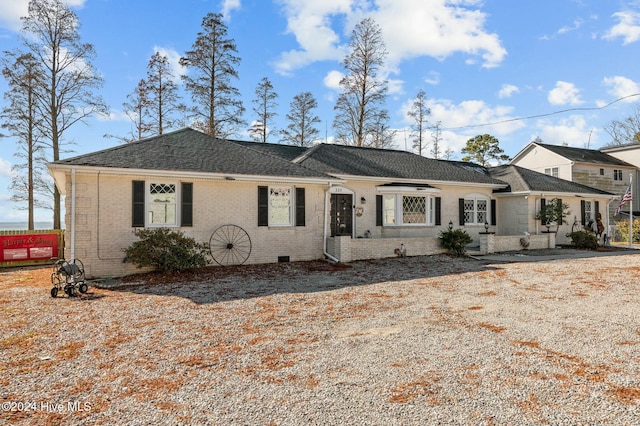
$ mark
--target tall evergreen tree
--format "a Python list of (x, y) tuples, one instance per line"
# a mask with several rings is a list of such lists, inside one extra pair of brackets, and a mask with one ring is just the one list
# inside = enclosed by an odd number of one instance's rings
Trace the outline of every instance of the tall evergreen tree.
[(146, 85), (147, 109), (153, 135), (162, 135), (166, 129), (170, 129), (181, 123), (186, 107), (181, 101), (177, 85), (174, 80), (174, 76), (167, 56), (160, 53), (156, 52), (151, 58), (148, 64), (147, 71)]
[(127, 96), (127, 101), (123, 103), (125, 113), (133, 123), (134, 129), (129, 137), (120, 138), (128, 143), (143, 139), (150, 136), (153, 126), (148, 115), (150, 104), (147, 82), (142, 78), (139, 82), (134, 91)]
[(303, 92), (294, 96), (290, 106), (290, 111), (286, 116), (288, 124), (286, 129), (281, 130), (282, 140), (289, 143), (303, 147), (310, 146), (317, 137), (320, 131), (314, 125), (320, 122), (320, 119), (314, 112), (318, 105), (311, 92)]
[[(65, 132), (74, 125), (97, 113), (107, 113), (107, 108), (102, 98), (95, 94), (95, 90), (102, 87), (103, 80), (91, 63), (95, 56), (93, 45), (81, 42), (79, 33), (80, 23), (75, 13), (60, 0), (30, 0), (28, 8), (28, 15), (22, 19), (22, 43), (42, 66), (42, 88), (44, 96), (38, 99), (38, 110), (41, 117), (41, 132), (47, 139), (47, 143), (50, 147), (53, 161), (59, 160)], [(61, 198), (58, 189), (54, 186), (53, 225), (55, 229), (61, 229)]]
[(239, 78), (237, 67), (240, 62), (240, 57), (236, 56), (237, 48), (235, 41), (227, 36), (228, 30), (221, 14), (209, 13), (202, 21), (202, 31), (198, 33), (196, 40), (192, 47), (180, 60), (180, 64), (188, 68), (188, 73), (182, 76), (194, 104), (192, 111), (195, 117), (196, 126), (208, 134), (220, 138), (225, 138), (238, 132), (245, 123), (243, 118), (244, 110), (238, 89), (232, 85), (232, 81)]
[[(372, 18), (365, 18), (357, 24), (352, 33), (349, 45), (350, 52), (345, 58), (343, 62), (346, 72), (340, 83), (341, 92), (334, 107), (336, 114), (333, 124), (336, 134), (336, 138), (339, 143), (358, 146), (367, 146), (367, 136), (373, 135), (388, 126), (381, 125), (382, 120), (388, 119), (388, 114), (383, 107), (388, 89), (388, 82), (380, 78), (378, 74), (384, 63), (387, 53), (381, 30)], [(380, 136), (369, 137), (369, 143), (381, 140)]]
[(45, 170), (44, 165), (46, 161), (43, 151), (41, 127), (40, 123), (42, 119), (38, 113), (38, 96), (41, 96), (42, 82), (42, 70), (36, 58), (31, 53), (11, 52), (5, 51), (0, 61), (3, 76), (7, 81), (9, 90), (3, 95), (8, 104), (0, 112), (1, 127), (7, 130), (10, 136), (17, 138), (19, 150), (14, 155), (23, 161), (14, 165), (11, 187), (13, 193), (11, 197), (12, 201), (27, 204), (28, 218), (28, 229), (33, 231), (35, 224), (34, 214), (36, 207), (51, 207), (42, 199), (44, 182), (43, 177)]
[(466, 155), (462, 157), (462, 161), (474, 162), (483, 166), (488, 166), (491, 160), (496, 160), (499, 162), (504, 162), (510, 159), (499, 146), (499, 142), (497, 138), (487, 134), (478, 135), (468, 140), (466, 146), (460, 151)]
[(251, 137), (255, 140), (263, 143), (267, 142), (268, 135), (275, 130), (275, 126), (270, 126), (271, 121), (277, 114), (275, 111), (277, 104), (276, 100), (278, 96), (273, 87), (272, 83), (267, 77), (263, 77), (255, 90), (256, 98), (252, 100), (254, 105), (253, 111), (258, 117), (249, 131)]
[(418, 155), (422, 156), (427, 143), (426, 138), (427, 121), (428, 117), (431, 113), (430, 109), (426, 106), (426, 94), (424, 90), (420, 90), (411, 105), (411, 107), (407, 114), (412, 120), (411, 129), (411, 134), (413, 142), (413, 148), (417, 150)]
[(442, 140), (441, 123), (439, 120), (435, 125), (431, 127), (432, 131), (431, 135), (432, 141), (432, 146), (430, 151), (434, 159), (440, 159), (441, 155), (442, 155), (441, 151), (441, 146), (440, 144)]

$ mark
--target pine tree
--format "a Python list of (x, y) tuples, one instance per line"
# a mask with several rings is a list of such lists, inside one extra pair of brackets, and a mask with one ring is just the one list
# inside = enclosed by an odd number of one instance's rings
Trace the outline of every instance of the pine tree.
[(318, 105), (311, 92), (303, 92), (294, 96), (290, 106), (290, 111), (286, 116), (288, 124), (286, 129), (281, 130), (282, 140), (289, 143), (303, 147), (310, 146), (317, 137), (320, 131), (314, 125), (320, 122), (320, 118), (312, 112)]
[[(341, 92), (334, 107), (337, 113), (333, 123), (336, 134), (336, 139), (339, 143), (358, 146), (367, 146), (367, 136), (373, 135), (381, 129), (389, 128), (381, 120), (388, 119), (388, 113), (382, 107), (386, 99), (388, 82), (379, 78), (378, 74), (384, 63), (387, 53), (381, 30), (372, 18), (365, 18), (357, 24), (352, 33), (349, 45), (350, 52), (343, 61), (346, 73), (340, 82)], [(384, 135), (369, 137), (369, 143), (385, 139)]]
[(14, 156), (24, 161), (12, 166), (13, 175), (10, 188), (13, 192), (11, 200), (21, 204), (26, 202), (28, 214), (28, 230), (34, 230), (34, 217), (35, 207), (50, 207), (42, 200), (46, 159), (43, 154), (44, 147), (42, 144), (43, 136), (41, 132), (41, 118), (37, 111), (38, 103), (38, 97), (42, 95), (42, 70), (36, 58), (31, 53), (11, 52), (5, 52), (0, 62), (2, 66), (2, 74), (8, 84), (9, 89), (4, 95), (7, 105), (0, 112), (1, 127), (9, 132), (9, 136), (16, 137), (19, 149)]
[(146, 106), (152, 129), (152, 134), (157, 135), (162, 135), (166, 129), (170, 129), (182, 123), (182, 117), (187, 108), (181, 101), (178, 91), (178, 87), (174, 80), (174, 76), (167, 56), (157, 52), (151, 57), (147, 69), (146, 88), (145, 92), (147, 99)]
[(483, 166), (488, 166), (491, 160), (496, 160), (499, 162), (504, 162), (510, 159), (499, 146), (499, 141), (494, 137), (488, 134), (478, 135), (468, 140), (466, 146), (460, 151), (466, 155), (462, 157), (462, 161), (469, 161), (474, 162)]
[(417, 149), (418, 155), (423, 156), (423, 151), (426, 147), (426, 137), (427, 119), (431, 112), (426, 103), (426, 94), (424, 90), (420, 90), (411, 105), (411, 107), (407, 114), (413, 121), (411, 128), (411, 135), (413, 139), (413, 148)]
[[(46, 135), (47, 143), (50, 147), (53, 161), (59, 161), (65, 133), (74, 125), (97, 113), (107, 114), (108, 109), (102, 98), (95, 94), (95, 90), (102, 87), (103, 81), (99, 73), (93, 68), (92, 61), (95, 56), (93, 45), (81, 42), (79, 33), (80, 23), (75, 13), (60, 0), (30, 0), (28, 8), (28, 15), (22, 19), (22, 43), (41, 65), (43, 92), (48, 95), (38, 99), (42, 134)], [(53, 186), (53, 226), (57, 229), (61, 229), (61, 199), (58, 188)]]
[(239, 78), (237, 67), (240, 62), (240, 57), (236, 56), (237, 48), (235, 41), (227, 36), (228, 30), (221, 14), (208, 13), (202, 21), (202, 31), (199, 32), (191, 50), (186, 52), (184, 57), (180, 58), (180, 64), (188, 68), (189, 72), (182, 76), (186, 89), (191, 95), (194, 106), (192, 110), (196, 122), (195, 126), (210, 135), (221, 138), (225, 138), (238, 132), (241, 127), (246, 124), (243, 118), (244, 110), (238, 89), (232, 85), (232, 81)]
[(261, 81), (255, 89), (256, 98), (252, 101), (255, 105), (253, 111), (258, 117), (249, 131), (250, 135), (254, 140), (265, 143), (267, 142), (268, 135), (274, 131), (276, 127), (270, 126), (271, 120), (278, 114), (274, 111), (277, 106), (276, 100), (278, 96), (273, 87), (272, 83), (267, 77), (263, 77)]

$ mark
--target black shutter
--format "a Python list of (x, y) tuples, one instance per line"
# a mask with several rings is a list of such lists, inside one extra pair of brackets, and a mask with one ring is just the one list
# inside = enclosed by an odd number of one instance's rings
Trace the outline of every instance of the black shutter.
[(296, 200), (295, 201), (296, 205), (295, 224), (297, 226), (305, 226), (305, 188), (296, 188), (295, 191)]
[(145, 227), (145, 181), (132, 181), (132, 227)]
[(595, 201), (594, 203), (595, 207), (595, 216), (596, 220), (598, 217), (599, 212), (600, 214), (599, 209), (599, 201)]
[(382, 226), (383, 224), (383, 196), (381, 195), (376, 195), (376, 226)]
[(586, 217), (586, 201), (582, 200), (581, 201), (581, 222), (583, 225), (583, 227), (586, 223), (587, 222)]
[(491, 222), (490, 224), (494, 226), (497, 225), (497, 218), (496, 205), (496, 201), (495, 199), (491, 199), (490, 205), (491, 213)]
[(193, 183), (181, 182), (181, 226), (185, 227), (189, 227), (193, 226)]
[[(546, 206), (546, 199), (542, 198), (540, 201), (540, 212), (544, 212), (544, 210)], [(546, 220), (545, 218), (541, 218), (541, 225), (546, 225)]]
[(459, 200), (459, 224), (460, 226), (464, 226), (465, 223), (464, 200), (465, 199), (461, 198)]
[(437, 226), (441, 225), (441, 197), (435, 197), (435, 225)]
[(268, 186), (258, 186), (258, 226), (268, 226)]

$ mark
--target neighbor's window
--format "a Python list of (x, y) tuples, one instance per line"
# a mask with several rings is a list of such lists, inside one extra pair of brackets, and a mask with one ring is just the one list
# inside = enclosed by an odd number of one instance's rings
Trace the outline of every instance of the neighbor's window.
[(488, 222), (488, 210), (489, 200), (484, 198), (464, 198), (464, 223), (470, 225), (482, 225), (486, 222)]
[(558, 167), (555, 167), (551, 168), (546, 168), (544, 173), (547, 175), (553, 176), (554, 177), (558, 177)]
[(430, 196), (422, 196), (395, 194), (388, 194), (383, 196), (383, 225), (433, 225), (434, 219), (434, 198)]
[(291, 199), (292, 201), (291, 191), (292, 191), (291, 187), (269, 187), (269, 226), (288, 226), (292, 224), (292, 216), (291, 212), (292, 208)]
[(177, 226), (177, 208), (176, 183), (156, 183), (150, 182), (147, 189), (148, 193), (147, 214), (148, 220), (147, 224), (151, 226)]
[(614, 180), (616, 181), (620, 180), (621, 182), (623, 179), (622, 174), (622, 170), (614, 170)]

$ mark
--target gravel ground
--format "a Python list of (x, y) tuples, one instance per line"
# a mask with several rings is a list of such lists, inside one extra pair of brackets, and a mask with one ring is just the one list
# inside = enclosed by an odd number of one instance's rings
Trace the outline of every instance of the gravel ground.
[(239, 425), (394, 425), (467, 424), (471, 425), (586, 424), (635, 425), (640, 420), (640, 254), (535, 262), (494, 263), (441, 256), (399, 258), (332, 266), (321, 262), (252, 266), (228, 269), (212, 268), (203, 273), (174, 276), (144, 275), (101, 284), (80, 297), (50, 297), (49, 269), (0, 270), (0, 403), (0, 422), (15, 424)]

